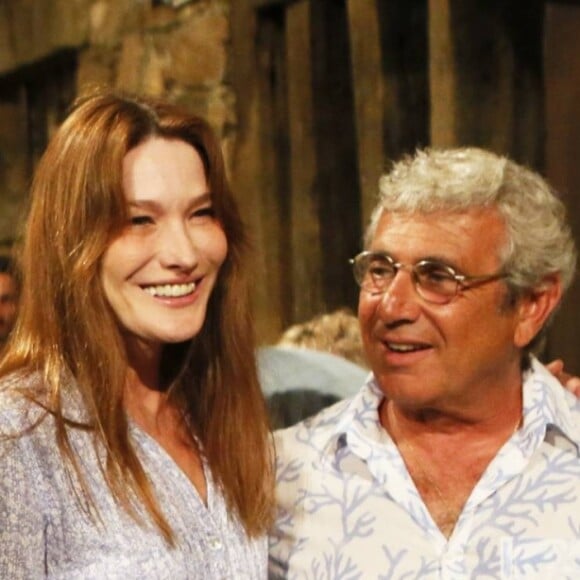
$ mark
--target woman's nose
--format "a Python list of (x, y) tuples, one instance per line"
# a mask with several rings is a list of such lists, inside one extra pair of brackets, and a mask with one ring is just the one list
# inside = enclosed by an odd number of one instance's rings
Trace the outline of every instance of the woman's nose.
[(180, 223), (178, 224), (168, 224), (160, 234), (158, 253), (160, 261), (164, 267), (170, 268), (189, 269), (193, 269), (197, 263), (198, 255), (194, 237), (191, 231), (188, 229), (187, 224)]

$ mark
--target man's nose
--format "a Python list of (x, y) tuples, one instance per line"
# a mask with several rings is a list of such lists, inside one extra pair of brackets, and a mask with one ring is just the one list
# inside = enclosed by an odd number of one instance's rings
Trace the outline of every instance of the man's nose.
[(420, 299), (416, 290), (412, 272), (407, 268), (400, 268), (395, 275), (387, 289), (381, 297), (379, 306), (378, 307), (381, 318), (387, 324), (403, 320), (415, 320), (418, 316), (420, 312)]

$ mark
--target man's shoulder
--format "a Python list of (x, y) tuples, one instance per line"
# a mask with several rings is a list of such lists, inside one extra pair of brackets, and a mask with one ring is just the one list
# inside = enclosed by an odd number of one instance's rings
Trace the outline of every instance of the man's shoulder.
[(533, 361), (532, 371), (525, 380), (524, 387), (524, 403), (527, 413), (537, 421), (554, 425), (564, 432), (572, 440), (580, 446), (580, 399), (565, 389), (553, 375), (539, 361)]
[(542, 394), (546, 397), (549, 397), (553, 402), (561, 410), (569, 409), (572, 413), (580, 413), (580, 399), (564, 388), (558, 380), (543, 364), (535, 359), (532, 364), (532, 371), (525, 380), (525, 386), (535, 391), (538, 395)]
[(331, 406), (324, 409), (317, 414), (291, 427), (277, 431), (274, 435), (278, 462), (289, 462), (295, 459), (303, 459), (320, 454), (340, 431), (341, 425), (352, 401), (350, 398), (338, 402)]

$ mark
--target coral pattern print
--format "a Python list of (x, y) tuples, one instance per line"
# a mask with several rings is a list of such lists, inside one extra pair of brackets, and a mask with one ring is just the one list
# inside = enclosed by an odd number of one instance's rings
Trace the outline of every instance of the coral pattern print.
[(506, 443), (488, 467), (469, 498), (449, 540), (435, 524), (410, 477), (395, 444), (379, 424), (377, 409), (383, 395), (372, 378), (352, 400), (341, 402), (313, 419), (277, 434), (277, 473), (279, 506), (276, 524), (270, 539), (270, 578), (321, 580), (398, 579), (580, 579), (580, 404), (562, 390), (542, 366), (534, 362), (524, 381), (524, 425)]

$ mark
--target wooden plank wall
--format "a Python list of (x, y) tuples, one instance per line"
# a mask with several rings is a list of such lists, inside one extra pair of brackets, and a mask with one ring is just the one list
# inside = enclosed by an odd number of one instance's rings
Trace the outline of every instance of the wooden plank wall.
[(288, 290), (287, 299), (289, 317), (287, 321), (308, 319), (312, 312), (322, 311), (325, 307), (323, 297), (321, 224), (318, 218), (319, 196), (316, 188), (317, 170), (316, 145), (314, 131), (314, 100), (312, 78), (312, 62), (310, 56), (311, 18), (309, 3), (303, 0), (289, 6), (287, 12), (287, 30), (286, 51), (288, 67), (288, 112), (290, 147), (290, 193), (287, 223), (291, 226), (289, 234), (291, 266), (285, 277)]
[[(580, 52), (579, 48), (580, 28), (580, 2), (563, 4), (552, 4), (547, 7), (545, 27), (545, 50), (546, 148), (546, 172), (551, 182), (565, 197), (577, 243), (580, 247), (580, 164), (577, 159), (580, 148)], [(580, 314), (580, 281), (578, 277), (569, 291), (556, 318), (549, 340), (549, 355), (562, 357), (573, 372), (580, 375), (580, 348), (579, 344)]]
[(272, 341), (288, 325), (341, 306), (355, 306), (357, 292), (347, 260), (359, 250), (362, 228), (359, 168), (359, 154), (357, 149), (355, 103), (350, 51), (349, 22), (346, 3), (304, 0), (288, 2), (246, 0), (232, 3), (232, 27), (233, 45), (232, 74), (238, 100), (239, 121), (237, 150), (233, 162), (233, 175), (236, 190), (241, 193), (243, 209), (258, 249), (255, 298), (258, 316), (258, 332), (265, 342)]
[[(375, 202), (378, 178), (392, 160), (421, 146), (480, 145), (507, 154), (544, 172), (546, 164), (545, 80), (551, 76), (544, 74), (545, 1), (506, 2), (499, 0), (415, 0), (404, 3), (394, 0), (236, 0), (232, 5), (233, 56), (232, 67), (239, 111), (239, 133), (234, 172), (235, 186), (245, 197), (244, 208), (260, 250), (256, 287), (259, 333), (265, 341), (273, 340), (284, 327), (341, 305), (356, 306), (356, 292), (345, 260), (359, 250), (363, 227)], [(575, 346), (565, 352), (570, 368), (580, 373)], [(575, 309), (569, 314), (577, 329), (580, 318)], [(553, 328), (553, 342), (559, 344), (557, 327)], [(569, 342), (570, 321), (565, 332)]]
[(431, 144), (435, 146), (450, 146), (470, 144), (486, 147), (541, 169), (543, 165), (544, 124), (542, 54), (544, 1), (540, 0), (507, 3), (502, 0), (485, 0), (485, 11), (481, 2), (467, 2), (460, 0), (429, 0), (429, 36), (431, 115)]

